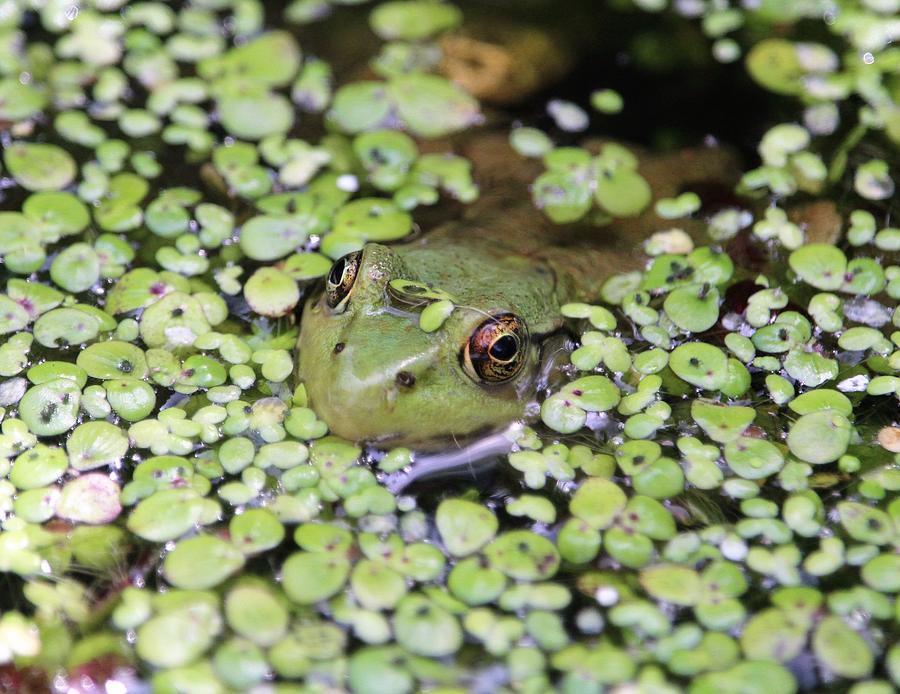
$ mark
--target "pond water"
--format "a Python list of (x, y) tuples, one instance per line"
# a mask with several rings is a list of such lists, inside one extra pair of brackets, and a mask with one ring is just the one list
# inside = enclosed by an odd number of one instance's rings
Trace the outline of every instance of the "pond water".
[(900, 263), (900, 229), (892, 227), (900, 134), (900, 3), (893, 0), (715, 2), (710, 0), (523, 1), (192, 0), (183, 2), (8, 0), (0, 3), (0, 476), (0, 692), (216, 693), (595, 692), (780, 694), (800, 691), (884, 694), (900, 688)]

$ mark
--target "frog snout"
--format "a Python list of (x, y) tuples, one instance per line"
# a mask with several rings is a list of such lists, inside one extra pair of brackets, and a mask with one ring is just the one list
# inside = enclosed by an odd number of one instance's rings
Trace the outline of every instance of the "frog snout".
[(410, 393), (416, 390), (417, 386), (421, 386), (429, 380), (427, 373), (429, 368), (428, 364), (405, 364), (392, 369), (386, 369), (384, 379), (381, 384), (381, 388), (389, 405), (393, 404), (397, 398), (406, 393)]
[(412, 393), (432, 382), (435, 356), (432, 349), (425, 349), (415, 354), (400, 358), (384, 359), (385, 355), (355, 347), (352, 341), (348, 340), (343, 350), (334, 357), (339, 367), (338, 373), (343, 375), (337, 379), (341, 384), (342, 398), (358, 404), (362, 401), (367, 403), (368, 407), (375, 407), (380, 402), (392, 409), (398, 398), (407, 393)]
[(335, 331), (328, 341), (319, 341), (306, 350), (300, 349), (300, 372), (306, 386), (310, 405), (328, 425), (332, 433), (350, 440), (386, 443), (393, 445), (429, 445), (444, 435), (466, 436), (473, 432), (508, 422), (521, 415), (522, 406), (512, 390), (484, 391), (461, 374), (452, 346), (418, 329), (404, 330), (405, 325), (388, 323), (373, 324), (371, 315), (364, 329)]
[(402, 370), (396, 372), (393, 378), (385, 378), (382, 387), (383, 401), (388, 411), (392, 411), (396, 408), (397, 401), (404, 393), (409, 392), (414, 389), (417, 379), (417, 375), (408, 370)]

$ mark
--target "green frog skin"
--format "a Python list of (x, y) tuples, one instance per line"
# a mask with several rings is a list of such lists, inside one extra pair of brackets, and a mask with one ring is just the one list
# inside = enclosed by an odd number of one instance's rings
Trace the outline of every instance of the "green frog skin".
[[(474, 161), (483, 194), (463, 219), (442, 225), (409, 243), (389, 246), (372, 243), (336, 261), (322, 291), (312, 294), (304, 308), (297, 348), (297, 378), (305, 384), (310, 405), (333, 433), (352, 441), (425, 449), (437, 442), (462, 441), (522, 419), (527, 410), (535, 412), (543, 345), (562, 328), (561, 304), (596, 298), (603, 281), (612, 274), (635, 268), (641, 263), (640, 241), (648, 231), (667, 226), (651, 212), (608, 228), (573, 228), (550, 225), (532, 205), (523, 179), (532, 176), (501, 139), (489, 138), (478, 141)], [(719, 178), (731, 162), (720, 150), (689, 150), (662, 158), (642, 160), (641, 171), (653, 187), (656, 197), (675, 194), (689, 180)], [(423, 284), (450, 295), (456, 307), (438, 330), (427, 332), (418, 326), (423, 305), (389, 285), (393, 279)]]

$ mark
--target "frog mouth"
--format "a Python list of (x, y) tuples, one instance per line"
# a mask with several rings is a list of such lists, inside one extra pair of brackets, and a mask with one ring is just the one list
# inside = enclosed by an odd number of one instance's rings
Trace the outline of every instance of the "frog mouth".
[[(412, 464), (406, 469), (386, 475), (381, 482), (394, 494), (399, 494), (412, 485), (421, 482), (456, 477), (470, 476), (477, 479), (479, 475), (492, 469), (509, 453), (513, 450), (514, 442), (523, 431), (524, 425), (521, 421), (515, 421), (501, 431), (494, 431), (477, 437), (464, 444), (457, 443), (456, 447), (436, 452), (427, 452), (421, 455), (414, 455)], [(443, 440), (444, 448), (447, 448), (447, 441)]]

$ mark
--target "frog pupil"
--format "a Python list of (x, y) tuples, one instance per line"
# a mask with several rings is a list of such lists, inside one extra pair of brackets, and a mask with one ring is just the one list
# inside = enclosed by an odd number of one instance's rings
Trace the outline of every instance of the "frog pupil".
[(331, 308), (337, 310), (344, 306), (350, 294), (360, 264), (361, 252), (355, 251), (336, 260), (327, 277), (325, 289), (325, 302)]
[(328, 282), (333, 285), (339, 285), (342, 280), (346, 266), (346, 262), (345, 258), (339, 258), (334, 264), (328, 278)]
[(494, 341), (489, 350), (491, 357), (498, 361), (508, 361), (514, 357), (517, 351), (517, 340), (511, 335), (504, 335)]

